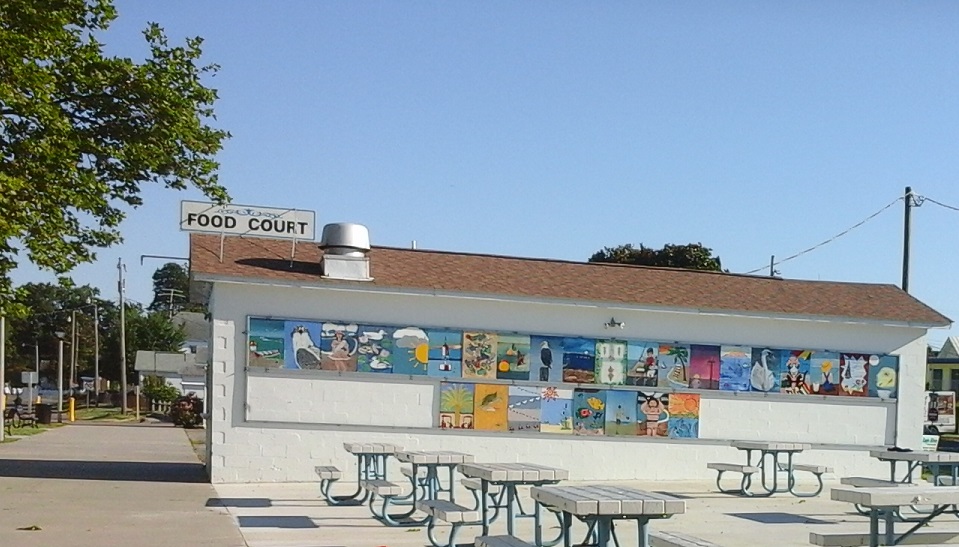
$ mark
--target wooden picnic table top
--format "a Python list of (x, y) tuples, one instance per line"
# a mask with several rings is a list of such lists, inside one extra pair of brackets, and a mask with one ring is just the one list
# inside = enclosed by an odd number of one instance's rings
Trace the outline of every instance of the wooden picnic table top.
[(466, 463), (459, 467), (460, 473), (467, 477), (480, 479), (491, 482), (509, 482), (521, 484), (553, 481), (568, 480), (570, 474), (567, 470), (530, 463)]
[(420, 465), (447, 465), (451, 464), (456, 465), (466, 463), (472, 463), (475, 459), (473, 455), (464, 453), (448, 451), (399, 451), (394, 454), (395, 458), (402, 462)]
[(870, 456), (884, 460), (904, 461), (930, 463), (952, 463), (959, 464), (959, 453), (951, 452), (937, 452), (915, 451), (908, 452), (884, 450), (870, 450)]
[(767, 451), (796, 452), (810, 449), (811, 445), (807, 443), (769, 441), (768, 441), (733, 441), (731, 444), (732, 447), (743, 450), (763, 450)]
[(855, 503), (867, 507), (883, 507), (913, 505), (943, 505), (959, 503), (959, 487), (939, 486), (917, 486), (908, 488), (871, 487), (859, 488), (846, 488), (836, 487), (831, 489), (831, 500)]
[(551, 486), (538, 486), (531, 488), (531, 497), (539, 503), (576, 515), (583, 516), (599, 515), (646, 516), (655, 515), (659, 517), (686, 513), (686, 501), (667, 495), (641, 490), (628, 486), (602, 483), (598, 484)]
[(368, 454), (393, 454), (402, 449), (395, 445), (387, 443), (369, 443), (345, 442), (343, 445), (345, 450), (355, 455)]

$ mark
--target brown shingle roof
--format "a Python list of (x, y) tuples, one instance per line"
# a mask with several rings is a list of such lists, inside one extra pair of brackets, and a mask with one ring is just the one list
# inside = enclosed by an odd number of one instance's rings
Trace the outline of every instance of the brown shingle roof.
[(925, 326), (948, 326), (952, 321), (893, 285), (797, 280), (663, 268), (588, 263), (379, 247), (374, 247), (369, 254), (372, 282), (353, 282), (322, 279), (320, 264), (322, 252), (313, 241), (296, 245), (295, 260), (290, 260), (291, 242), (256, 238), (225, 237), (223, 249), (223, 262), (219, 262), (220, 238), (214, 235), (190, 234), (191, 271), (194, 276), (242, 278), (323, 284), (359, 284), (381, 288), (406, 289), (602, 302), (673, 309), (782, 315), (829, 317), (914, 324)]

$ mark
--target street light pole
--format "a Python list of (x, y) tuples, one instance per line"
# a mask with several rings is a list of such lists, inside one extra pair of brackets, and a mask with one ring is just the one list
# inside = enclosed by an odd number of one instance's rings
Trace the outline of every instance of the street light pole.
[(121, 390), (121, 414), (126, 416), (127, 410), (127, 370), (125, 328), (125, 304), (124, 299), (125, 283), (123, 277), (125, 268), (122, 262), (122, 258), (118, 258), (118, 266), (119, 277), (118, 284), (120, 315), (120, 340)]
[(76, 357), (76, 348), (77, 346), (76, 341), (77, 335), (76, 330), (77, 326), (76, 315), (76, 310), (72, 310), (70, 320), (71, 324), (70, 369), (70, 374), (69, 387), (71, 390), (71, 394), (75, 383)]
[(66, 333), (62, 331), (56, 331), (56, 335), (58, 339), (58, 373), (57, 377), (58, 393), (58, 423), (62, 423), (63, 399), (63, 339)]
[(99, 385), (100, 381), (99, 368), (99, 326), (98, 305), (94, 302), (94, 327), (95, 349), (95, 378), (94, 382), (95, 404), (97, 407), (99, 403)]

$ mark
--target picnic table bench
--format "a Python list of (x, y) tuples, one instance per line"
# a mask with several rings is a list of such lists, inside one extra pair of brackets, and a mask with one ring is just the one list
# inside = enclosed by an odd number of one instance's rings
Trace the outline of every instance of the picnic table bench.
[[(873, 547), (881, 545), (897, 545), (903, 543), (905, 539), (909, 538), (919, 539), (930, 534), (917, 534), (916, 531), (925, 526), (934, 519), (943, 514), (958, 514), (954, 506), (959, 500), (959, 487), (939, 486), (917, 486), (913, 488), (872, 487), (856, 488), (832, 488), (831, 499), (854, 504), (868, 509), (870, 522), (868, 537), (868, 546)], [(931, 505), (935, 508), (903, 533), (896, 535), (895, 524), (901, 507), (914, 505)], [(822, 544), (823, 534), (810, 535), (810, 543)], [(882, 536), (880, 532), (880, 521), (884, 523)], [(912, 539), (907, 544), (915, 545)]]

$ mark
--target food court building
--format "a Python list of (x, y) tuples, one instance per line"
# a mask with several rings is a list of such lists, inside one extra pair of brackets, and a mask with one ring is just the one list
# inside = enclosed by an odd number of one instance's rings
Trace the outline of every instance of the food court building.
[(478, 462), (528, 461), (569, 469), (572, 480), (664, 480), (713, 478), (707, 462), (737, 462), (745, 457), (728, 445), (734, 440), (797, 441), (812, 445), (800, 461), (834, 467), (836, 475), (887, 472), (869, 457), (868, 449), (887, 445), (918, 449), (922, 433), (927, 329), (950, 325), (947, 318), (893, 285), (792, 280), (735, 274), (370, 246), (364, 227), (334, 224), (321, 242), (190, 234), (192, 298), (208, 303), (212, 321), (208, 378), (208, 470), (214, 483), (314, 481), (316, 465), (336, 465), (349, 477), (355, 463), (342, 447), (344, 442), (386, 442), (411, 450), (451, 450), (474, 454)]

